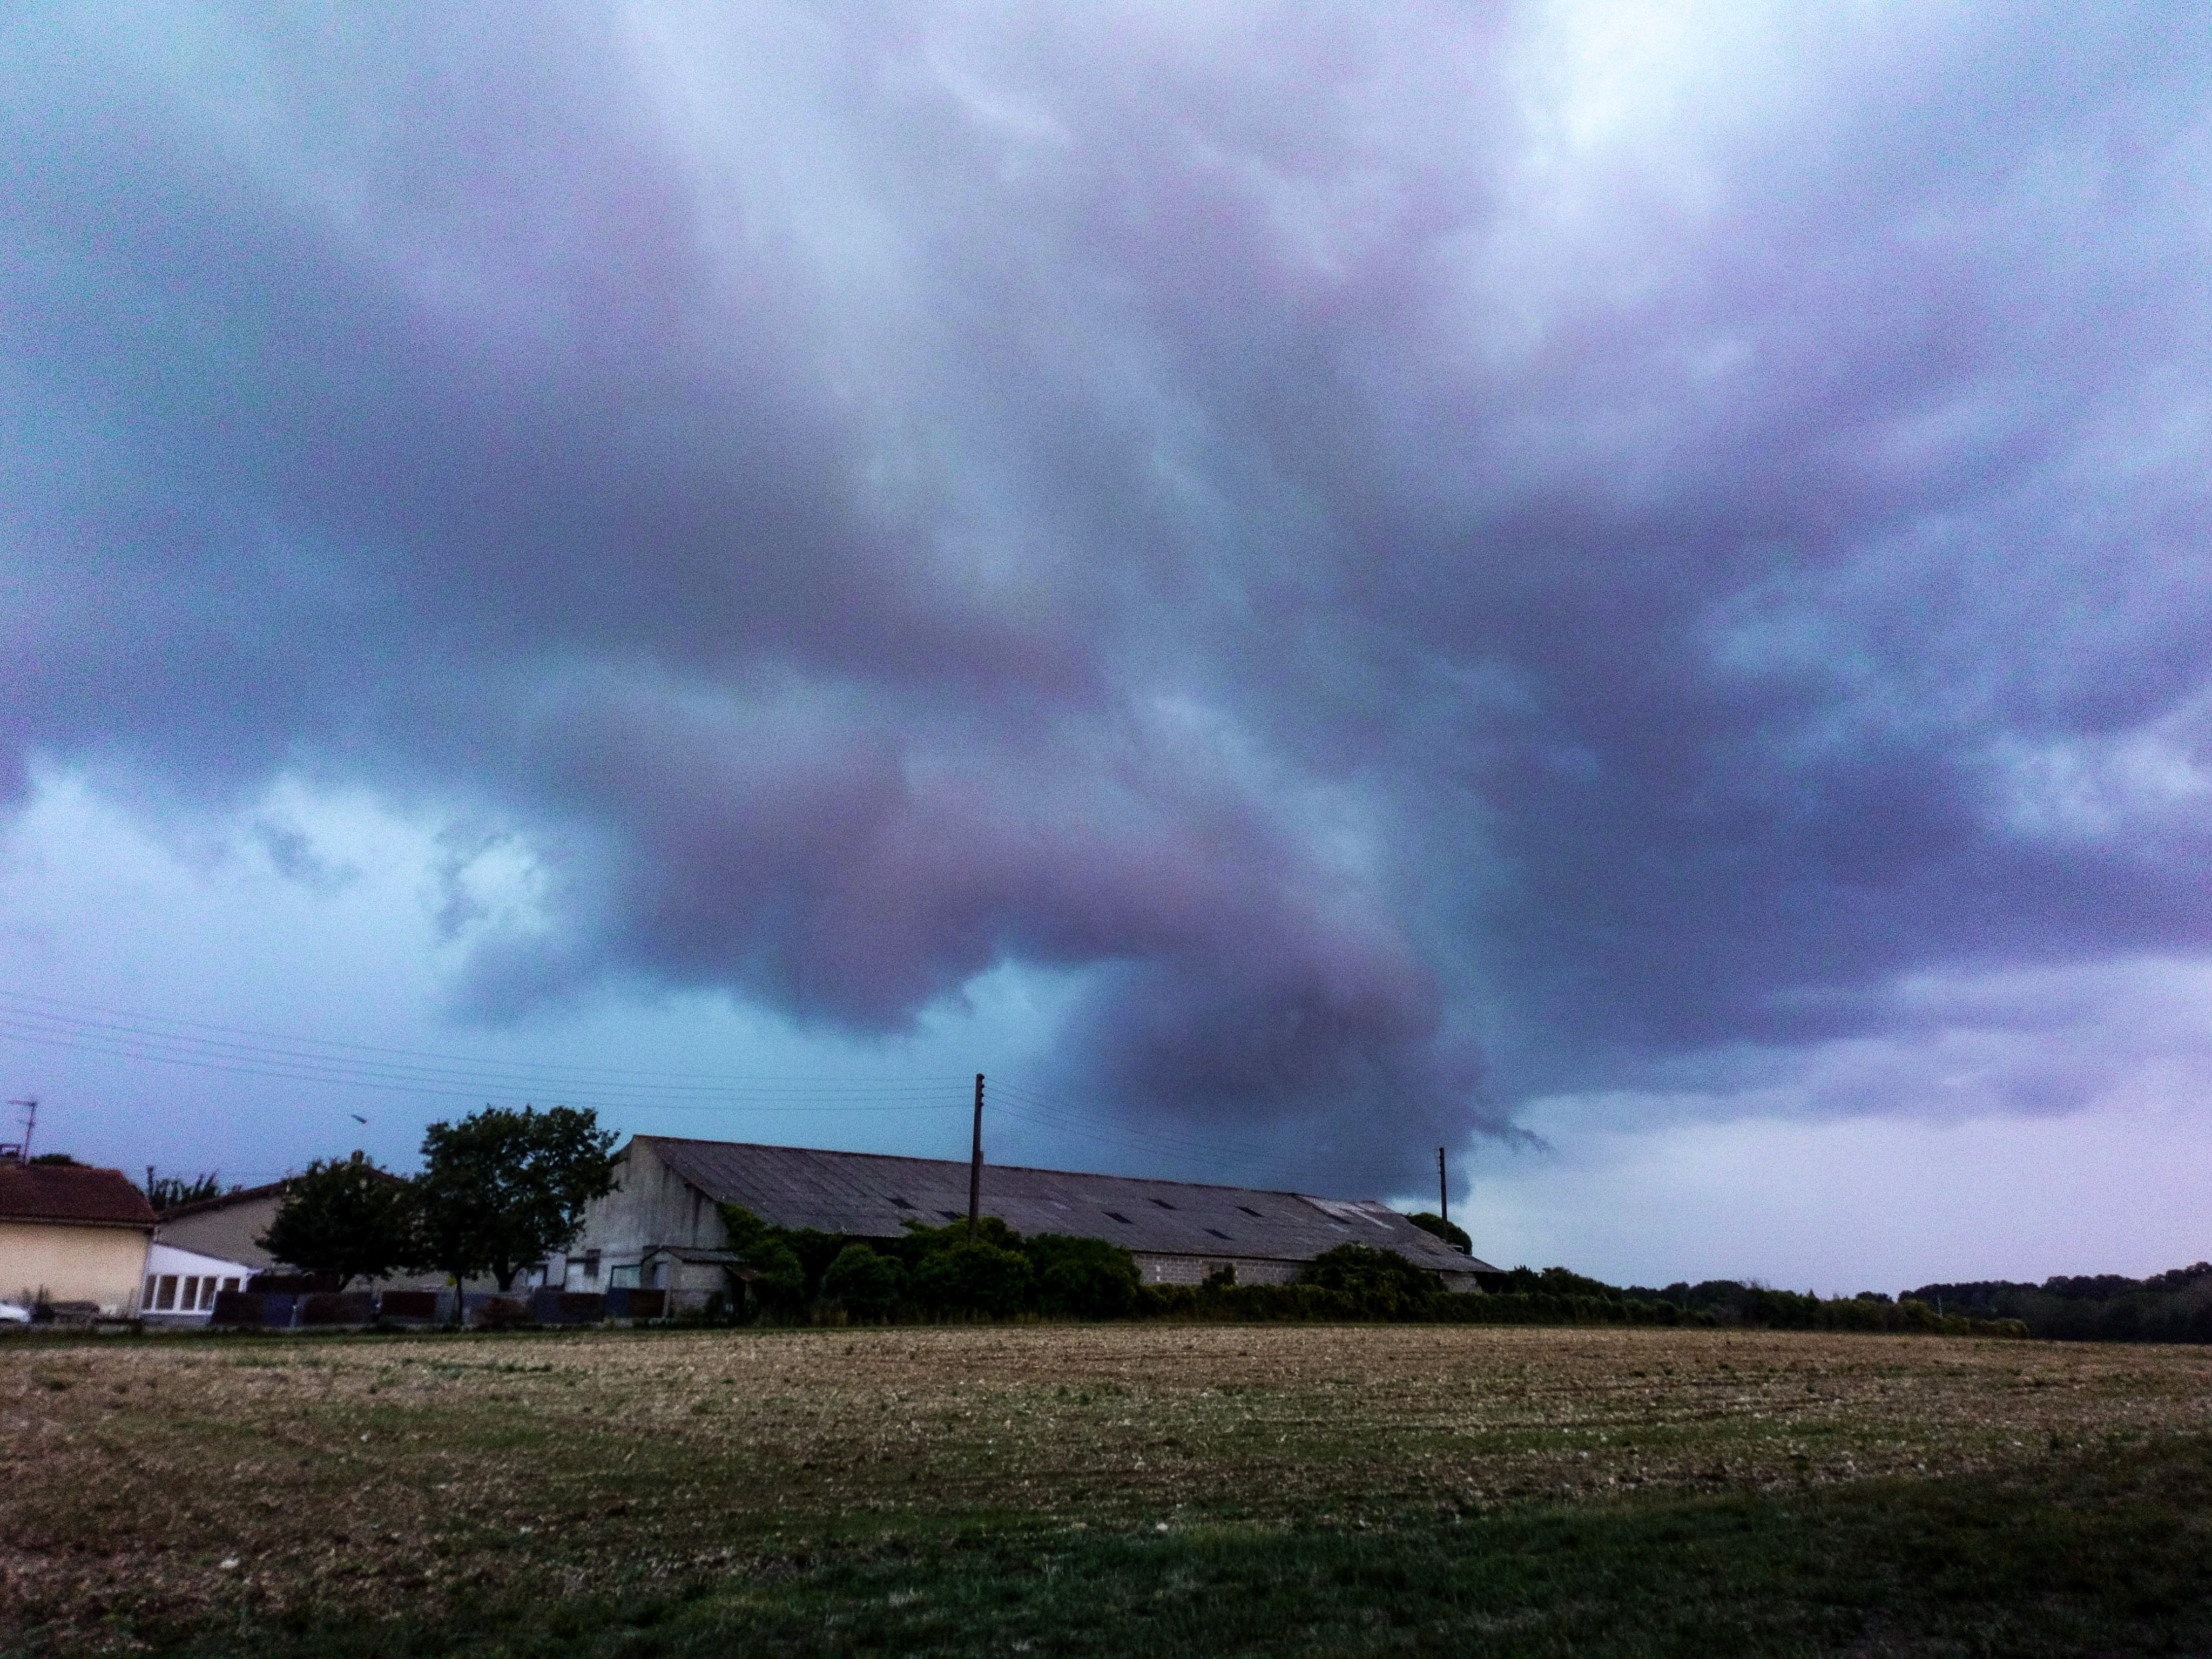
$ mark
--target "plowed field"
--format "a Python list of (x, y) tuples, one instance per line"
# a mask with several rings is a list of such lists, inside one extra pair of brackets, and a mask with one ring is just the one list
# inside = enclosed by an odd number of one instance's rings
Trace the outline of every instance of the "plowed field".
[(312, 1607), (431, 1613), (453, 1597), (527, 1584), (553, 1597), (608, 1585), (758, 1574), (765, 1565), (981, 1526), (1048, 1534), (1386, 1527), (1639, 1493), (1805, 1492), (1878, 1477), (1994, 1474), (2212, 1428), (2212, 1351), (1858, 1335), (1417, 1327), (1248, 1328), (1134, 1326), (303, 1339), (189, 1339), (0, 1343), (0, 1624), (62, 1646), (106, 1646), (118, 1630)]

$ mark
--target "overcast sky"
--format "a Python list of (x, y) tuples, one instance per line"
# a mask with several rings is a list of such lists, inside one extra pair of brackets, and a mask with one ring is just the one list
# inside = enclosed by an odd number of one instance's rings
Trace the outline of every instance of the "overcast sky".
[(2212, 1070), (2212, 34), (2191, 7), (1985, 5), (167, 7), (12, 7), (0, 43), (0, 1085), (41, 1099), (40, 1142), (119, 1164), (256, 1179), (357, 1145), (404, 1169), (427, 1122), (492, 1101), (587, 1103), (629, 1130), (964, 1156), (972, 1074), (990, 1073), (994, 1158), (1432, 1201), (1439, 1144), (1479, 1253), (1653, 1282), (1725, 1273), (1835, 1291), (1955, 1277), (2160, 1268), (2205, 1256)]

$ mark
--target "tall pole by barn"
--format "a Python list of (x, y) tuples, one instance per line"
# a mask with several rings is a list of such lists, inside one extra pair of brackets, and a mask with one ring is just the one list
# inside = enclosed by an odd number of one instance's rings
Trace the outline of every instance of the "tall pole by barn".
[(1439, 1180), (1440, 1209), (1440, 1218), (1448, 1224), (1449, 1219), (1446, 1154), (1446, 1149), (1441, 1146), (1437, 1150), (1437, 1166)]
[(973, 1240), (977, 1228), (980, 1204), (980, 1184), (983, 1158), (981, 1133), (984, 1097), (984, 1074), (977, 1073), (975, 1079), (974, 1105), (974, 1127), (970, 1178), (970, 1198), (968, 1226), (969, 1237)]

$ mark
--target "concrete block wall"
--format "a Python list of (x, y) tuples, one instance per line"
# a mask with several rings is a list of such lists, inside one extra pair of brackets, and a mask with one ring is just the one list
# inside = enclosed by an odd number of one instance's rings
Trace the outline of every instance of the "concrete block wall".
[(1147, 1284), (1198, 1285), (1208, 1274), (1224, 1265), (1234, 1266), (1238, 1285), (1294, 1283), (1302, 1269), (1300, 1263), (1231, 1256), (1206, 1257), (1138, 1253), (1135, 1258), (1141, 1282)]

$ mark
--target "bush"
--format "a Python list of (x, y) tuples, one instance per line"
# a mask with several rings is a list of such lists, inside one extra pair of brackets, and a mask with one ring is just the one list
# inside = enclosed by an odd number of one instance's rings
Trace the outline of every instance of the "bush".
[(1051, 1317), (1085, 1319), (1127, 1318), (1136, 1309), (1140, 1279), (1132, 1253), (1107, 1241), (1054, 1234), (1039, 1234), (1023, 1242), (1020, 1248), (1035, 1273), (1036, 1310)]
[(1444, 1242), (1462, 1255), (1472, 1255), (1471, 1237), (1464, 1230), (1434, 1212), (1422, 1212), (1407, 1215), (1406, 1218), (1416, 1226)]
[(1393, 1316), (1437, 1292), (1433, 1277), (1398, 1254), (1361, 1244), (1344, 1244), (1322, 1253), (1307, 1268), (1299, 1283), (1349, 1297), (1364, 1313)]
[(887, 1318), (905, 1294), (907, 1276), (904, 1267), (896, 1258), (882, 1255), (866, 1243), (855, 1242), (845, 1245), (823, 1273), (823, 1293), (826, 1298), (842, 1304), (850, 1314), (866, 1319)]
[(1136, 1302), (1139, 1317), (1227, 1322), (1343, 1322), (1370, 1316), (1360, 1297), (1345, 1291), (1304, 1284), (1195, 1286), (1186, 1285), (1154, 1285), (1141, 1287)]
[(1029, 1261), (1020, 1252), (978, 1238), (928, 1252), (915, 1267), (909, 1281), (915, 1302), (934, 1313), (976, 1313), (993, 1317), (1005, 1317), (1026, 1310), (1035, 1292), (1036, 1275)]
[(738, 1205), (725, 1204), (721, 1207), (731, 1250), (739, 1257), (742, 1266), (754, 1274), (750, 1288), (762, 1311), (787, 1315), (803, 1307), (808, 1297), (807, 1273), (785, 1230), (777, 1228)]
[[(1618, 1288), (1558, 1266), (1534, 1271), (1525, 1267), (1517, 1267), (1503, 1275), (1502, 1290), (1512, 1294), (1594, 1297), (1602, 1299), (1621, 1299), (1625, 1293)], [(1729, 1285), (1732, 1291), (1741, 1287)]]

